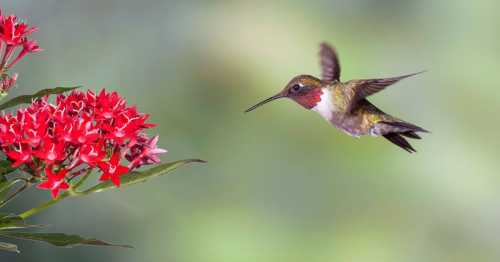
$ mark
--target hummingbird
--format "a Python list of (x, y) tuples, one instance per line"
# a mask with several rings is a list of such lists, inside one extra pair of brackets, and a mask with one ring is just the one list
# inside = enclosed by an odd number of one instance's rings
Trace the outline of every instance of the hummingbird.
[(308, 75), (299, 75), (291, 79), (284, 89), (277, 94), (262, 101), (249, 108), (244, 112), (249, 112), (269, 102), (283, 98), (289, 98), (308, 110), (313, 110), (337, 128), (354, 137), (369, 135), (377, 137), (381, 136), (410, 153), (417, 152), (405, 138), (421, 139), (417, 132), (429, 132), (420, 127), (385, 113), (366, 99), (368, 97), (383, 90), (387, 87), (401, 80), (424, 72), (424, 71), (395, 77), (366, 79), (359, 79), (343, 82), (339, 79), (341, 70), (338, 57), (334, 48), (326, 43), (320, 43), (320, 54), (321, 78)]

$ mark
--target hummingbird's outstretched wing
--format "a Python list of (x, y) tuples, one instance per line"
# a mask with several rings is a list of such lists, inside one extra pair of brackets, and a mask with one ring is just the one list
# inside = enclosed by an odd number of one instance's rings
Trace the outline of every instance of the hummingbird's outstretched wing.
[(326, 82), (332, 82), (336, 80), (338, 81), (340, 76), (340, 70), (341, 72), (340, 66), (337, 55), (333, 47), (326, 43), (321, 43), (320, 48), (320, 61), (322, 73), (322, 80)]
[(357, 103), (361, 100), (384, 89), (388, 86), (393, 84), (403, 79), (425, 72), (426, 71), (422, 71), (416, 73), (400, 76), (388, 78), (372, 79), (351, 80), (346, 83), (345, 88), (347, 89), (348, 93), (347, 111), (349, 112), (354, 109)]

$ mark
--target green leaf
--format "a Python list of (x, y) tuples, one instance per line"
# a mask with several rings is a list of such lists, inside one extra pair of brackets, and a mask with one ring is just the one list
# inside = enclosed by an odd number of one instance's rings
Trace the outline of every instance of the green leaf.
[(8, 174), (16, 170), (15, 168), (12, 168), (12, 162), (8, 160), (0, 160), (0, 176)]
[(14, 107), (20, 104), (27, 104), (31, 103), (33, 99), (44, 97), (44, 96), (54, 94), (58, 94), (73, 90), (78, 88), (81, 86), (78, 86), (74, 87), (58, 87), (50, 89), (44, 89), (39, 91), (34, 94), (30, 95), (24, 95), (13, 98), (4, 103), (0, 105), (0, 110), (4, 110), (9, 108)]
[[(196, 162), (201, 163), (205, 163), (205, 161), (198, 159), (187, 159), (185, 160), (181, 160), (168, 163), (160, 164), (156, 166), (146, 170), (142, 171), (136, 171), (125, 174), (120, 177), (121, 183), (121, 187), (126, 186), (141, 182), (144, 182), (149, 179), (166, 174), (186, 164)], [(115, 188), (115, 185), (110, 181), (106, 181), (92, 187), (82, 192), (84, 194), (92, 193), (96, 192), (100, 192), (108, 189)]]
[(17, 216), (8, 214), (0, 214), (0, 230), (8, 229), (12, 229), (19, 228), (18, 225), (22, 225), (24, 224), (24, 220), (21, 218)]
[(11, 252), (20, 253), (20, 252), (17, 247), (17, 245), (9, 243), (4, 242), (0, 242), (0, 251), (6, 251)]
[(126, 248), (133, 248), (129, 245), (119, 245), (113, 244), (103, 241), (91, 238), (92, 239), (87, 239), (77, 235), (71, 235), (60, 233), (36, 233), (20, 232), (4, 231), (0, 231), (0, 236), (9, 238), (13, 238), (29, 240), (45, 242), (59, 247), (71, 247), (79, 245), (105, 246), (121, 247)]
[[(188, 159), (167, 163), (161, 164), (144, 171), (140, 172), (132, 172), (125, 174), (120, 177), (122, 184), (120, 185), (125, 186), (146, 181), (147, 179), (166, 174), (175, 169), (186, 164), (195, 162), (199, 162), (204, 163), (205, 161), (197, 159)], [(30, 209), (19, 214), (20, 217), (26, 219), (26, 218), (38, 213), (66, 198), (72, 196), (74, 197), (87, 195), (93, 193), (100, 192), (108, 189), (115, 188), (115, 185), (109, 181), (106, 181), (92, 187), (84, 191), (78, 192), (75, 190), (70, 191), (66, 191), (60, 195), (56, 198), (44, 203), (37, 207)]]
[(16, 170), (10, 166), (13, 164), (10, 161), (6, 160), (0, 160), (0, 202), (4, 200), (9, 190), (14, 184), (18, 182), (17, 180), (8, 181), (6, 177), (4, 176)]
[(8, 191), (8, 190), (10, 187), (11, 186), (9, 182), (3, 174), (0, 174), (0, 202), (4, 200)]
[[(12, 187), (17, 183), (23, 181), (20, 179), (15, 179), (8, 181), (4, 176), (0, 174), (0, 203), (6, 198), (9, 191), (11, 187)], [(0, 206), (1, 208), (2, 204), (0, 204)]]
[(42, 225), (34, 225), (26, 224), (24, 219), (16, 215), (8, 214), (0, 214), (0, 230), (15, 229), (24, 228), (35, 227), (39, 227)]

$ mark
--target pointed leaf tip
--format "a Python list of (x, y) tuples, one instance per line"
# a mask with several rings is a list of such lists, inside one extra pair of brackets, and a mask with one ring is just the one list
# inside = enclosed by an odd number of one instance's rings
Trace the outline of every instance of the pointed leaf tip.
[[(120, 186), (121, 188), (126, 186), (138, 183), (147, 181), (148, 179), (167, 174), (172, 171), (180, 167), (190, 163), (206, 163), (206, 161), (199, 159), (186, 159), (167, 163), (160, 164), (145, 170), (139, 171), (135, 171), (125, 174), (120, 177), (121, 184)], [(82, 192), (85, 194), (101, 192), (108, 189), (115, 188), (115, 186), (112, 182), (108, 180), (92, 187)]]
[(184, 161), (186, 161), (186, 163), (208, 163), (208, 161), (200, 159), (188, 159)]

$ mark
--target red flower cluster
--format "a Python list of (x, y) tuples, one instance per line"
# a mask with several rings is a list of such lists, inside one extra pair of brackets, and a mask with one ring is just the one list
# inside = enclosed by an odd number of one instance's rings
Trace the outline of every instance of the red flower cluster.
[(17, 20), (17, 17), (13, 15), (7, 16), (3, 16), (1, 10), (0, 11), (0, 68), (0, 92), (5, 93), (15, 84), (17, 77), (16, 73), (11, 77), (5, 72), (9, 69), (25, 56), (30, 53), (34, 53), (42, 51), (35, 40), (29, 40), (28, 37), (31, 33), (37, 31), (37, 27), (30, 27), (26, 24)]
[[(120, 186), (120, 176), (141, 165), (159, 163), (158, 155), (167, 151), (156, 147), (158, 136), (149, 139), (144, 130), (155, 126), (146, 122), (149, 115), (137, 112), (136, 107), (126, 106), (126, 101), (115, 92), (107, 93), (103, 90), (97, 95), (91, 91), (84, 92), (74, 91), (67, 95), (58, 95), (54, 104), (48, 102), (48, 96), (42, 99), (34, 100), (30, 106), (19, 110), (14, 114), (5, 114), (0, 117), (0, 150), (4, 152), (13, 163), (12, 167), (19, 167), (44, 181), (38, 185), (38, 188), (51, 190), (54, 198), (58, 195), (59, 191), (69, 188), (69, 180), (95, 168), (101, 171), (100, 181), (111, 180), (115, 185)], [(128, 165), (122, 165), (125, 159), (129, 161)]]

